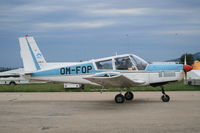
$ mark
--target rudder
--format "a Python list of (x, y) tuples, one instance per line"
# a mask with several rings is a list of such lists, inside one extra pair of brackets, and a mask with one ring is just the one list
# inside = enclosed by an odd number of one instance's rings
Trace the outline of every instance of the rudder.
[(24, 37), (20, 37), (19, 39), (19, 42), (21, 50), (21, 55), (24, 67), (25, 72), (32, 72), (37, 71), (43, 69), (43, 68), (46, 64), (46, 61), (37, 45), (37, 44), (33, 37), (29, 37), (28, 36)]

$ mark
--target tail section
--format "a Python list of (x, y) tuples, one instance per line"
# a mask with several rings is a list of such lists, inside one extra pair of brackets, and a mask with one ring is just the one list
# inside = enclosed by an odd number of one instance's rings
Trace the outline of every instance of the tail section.
[(32, 72), (37, 71), (43, 69), (43, 68), (46, 64), (46, 61), (37, 45), (37, 44), (33, 37), (29, 37), (27, 36), (25, 37), (21, 37), (19, 38), (19, 42), (21, 50), (21, 55), (24, 67), (24, 70), (27, 72)]

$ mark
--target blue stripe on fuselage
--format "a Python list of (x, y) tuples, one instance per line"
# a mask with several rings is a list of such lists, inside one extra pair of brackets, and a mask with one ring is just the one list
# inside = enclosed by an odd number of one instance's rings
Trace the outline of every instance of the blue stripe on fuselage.
[(58, 68), (47, 70), (45, 70), (37, 72), (31, 74), (31, 76), (35, 77), (40, 76), (58, 76), (71, 75), (84, 74), (95, 73), (100, 72), (104, 72), (100, 70), (95, 70), (95, 69), (92, 63), (88, 63), (86, 64), (81, 64), (70, 66), (69, 66)]
[(183, 65), (181, 64), (150, 64), (146, 67), (145, 71), (178, 71), (183, 70)]

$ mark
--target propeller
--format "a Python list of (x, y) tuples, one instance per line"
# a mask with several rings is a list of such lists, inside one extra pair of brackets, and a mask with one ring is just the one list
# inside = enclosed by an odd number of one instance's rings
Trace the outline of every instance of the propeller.
[(187, 81), (187, 72), (191, 71), (193, 68), (192, 66), (188, 65), (187, 64), (187, 59), (186, 55), (188, 54), (185, 54), (184, 62), (184, 66), (183, 69), (185, 74), (184, 75), (184, 80)]
[(186, 61), (187, 56), (186, 58), (187, 53), (186, 52), (184, 59), (184, 65), (187, 65), (187, 59)]

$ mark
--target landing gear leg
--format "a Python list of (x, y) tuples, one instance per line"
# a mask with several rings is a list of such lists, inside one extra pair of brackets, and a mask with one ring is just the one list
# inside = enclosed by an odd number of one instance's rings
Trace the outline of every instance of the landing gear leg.
[(161, 96), (161, 100), (164, 102), (169, 102), (170, 101), (170, 97), (166, 94), (163, 86), (161, 86), (162, 94), (164, 95)]

